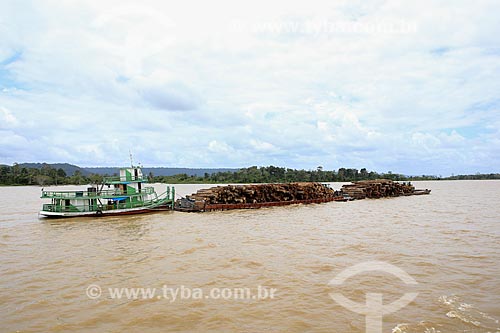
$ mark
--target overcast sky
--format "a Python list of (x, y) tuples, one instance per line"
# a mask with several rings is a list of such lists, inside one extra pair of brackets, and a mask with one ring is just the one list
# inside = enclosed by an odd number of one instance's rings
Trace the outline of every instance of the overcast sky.
[(12, 1), (0, 1), (0, 163), (29, 162), (66, 162), (84, 166), (126, 166), (130, 149), (136, 161), (146, 166), (197, 167), (237, 167), (273, 165), (309, 169), (321, 165), (325, 169), (348, 167), (412, 174), (450, 174), (500, 171), (500, 1), (300, 1), (248, 1), (244, 4), (233, 1)]

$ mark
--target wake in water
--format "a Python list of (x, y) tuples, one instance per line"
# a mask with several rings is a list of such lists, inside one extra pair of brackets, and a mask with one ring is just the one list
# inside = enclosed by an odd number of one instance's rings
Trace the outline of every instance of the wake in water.
[(448, 307), (450, 311), (445, 314), (450, 318), (455, 318), (461, 320), (463, 323), (470, 324), (478, 328), (484, 329), (489, 332), (491, 331), (500, 332), (499, 320), (492, 317), (485, 313), (478, 310), (471, 304), (466, 303), (462, 301), (460, 297), (454, 295), (452, 296), (441, 296), (439, 299), (440, 302)]
[(445, 313), (442, 313), (450, 319), (437, 324), (425, 321), (420, 322), (416, 324), (402, 323), (392, 329), (392, 333), (440, 333), (453, 332), (496, 333), (500, 333), (500, 329), (499, 320), (475, 308), (474, 305), (464, 302), (460, 297), (455, 295), (449, 296), (440, 296), (438, 300)]

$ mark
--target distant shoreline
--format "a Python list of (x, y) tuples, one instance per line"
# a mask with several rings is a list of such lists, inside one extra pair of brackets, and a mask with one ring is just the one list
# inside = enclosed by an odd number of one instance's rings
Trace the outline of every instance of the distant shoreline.
[[(54, 185), (56, 184), (47, 185), (29, 184), (31, 185), (17, 184), (0, 184), (0, 188), (5, 187), (38, 187), (36, 188), (63, 186), (87, 186), (92, 183), (78, 184), (74, 184), (68, 183), (66, 184), (62, 184)], [(433, 182), (454, 181), (500, 181), (500, 179), (433, 179), (431, 180), (413, 180), (410, 182)], [(263, 184), (261, 183), (233, 183), (235, 182), (229, 183), (170, 183), (152, 182), (151, 184), (158, 184), (181, 185), (217, 185), (240, 184)], [(351, 181), (333, 181), (331, 182), (321, 182), (324, 183), (348, 183)], [(397, 182), (402, 182), (401, 180)]]
[[(262, 183), (320, 182), (349, 182), (365, 180), (386, 179), (397, 181), (466, 180), (485, 180), (500, 179), (500, 173), (464, 175), (454, 175), (447, 177), (431, 175), (410, 176), (396, 173), (370, 171), (365, 168), (360, 169), (350, 168), (340, 168), (336, 170), (325, 170), (320, 165), (314, 170), (294, 169), (282, 167), (270, 166), (262, 167), (252, 166), (247, 168), (233, 169), (194, 169), (172, 168), (142, 168), (143, 174), (150, 183), (185, 184), (212, 184), (245, 183), (249, 184)], [(77, 185), (101, 183), (104, 177), (117, 175), (118, 168), (81, 168), (75, 165), (64, 163), (51, 164), (41, 163), (23, 163), (25, 164), (0, 165), (0, 185), (38, 185), (42, 186), (55, 185)]]

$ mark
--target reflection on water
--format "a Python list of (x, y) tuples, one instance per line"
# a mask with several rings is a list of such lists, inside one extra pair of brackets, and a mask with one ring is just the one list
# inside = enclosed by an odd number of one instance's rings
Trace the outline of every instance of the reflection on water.
[[(65, 331), (96, 332), (144, 331), (217, 332), (364, 332), (364, 317), (343, 308), (328, 297), (333, 288), (327, 283), (345, 268), (364, 261), (382, 260), (402, 268), (419, 282), (410, 288), (391, 276), (377, 273), (353, 277), (335, 291), (362, 303), (367, 292), (382, 292), (386, 303), (396, 300), (405, 292), (415, 291), (420, 294), (410, 305), (383, 318), (385, 332), (498, 332), (500, 313), (500, 270), (499, 181), (456, 181), (452, 182), (421, 182), (417, 187), (433, 189), (432, 195), (427, 196), (294, 206), (197, 214), (169, 212), (122, 217), (80, 218), (58, 220), (38, 219), (37, 213), (42, 204), (36, 187), (0, 187), (0, 261), (0, 327), (7, 332), (60, 332)], [(179, 299), (173, 302), (163, 299), (110, 299), (106, 288), (160, 288), (165, 285), (207, 289), (264, 286), (277, 289), (276, 298), (263, 300)], [(86, 296), (86, 288), (93, 283), (104, 289), (103, 297), (92, 299)], [(193, 192), (201, 186), (177, 185), (177, 192), (182, 195)]]

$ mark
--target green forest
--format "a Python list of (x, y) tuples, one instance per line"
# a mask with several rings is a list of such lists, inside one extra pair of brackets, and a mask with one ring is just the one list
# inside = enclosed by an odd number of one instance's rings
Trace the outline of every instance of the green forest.
[[(194, 176), (186, 174), (179, 174), (171, 176), (156, 176), (152, 173), (147, 174), (149, 182), (173, 184), (186, 183), (261, 183), (296, 182), (344, 182), (384, 178), (398, 181), (421, 180), (455, 180), (478, 179), (500, 179), (500, 174), (496, 173), (487, 174), (459, 175), (447, 177), (442, 177), (430, 175), (410, 176), (389, 172), (379, 173), (363, 168), (359, 170), (354, 168), (340, 168), (336, 170), (324, 170), (320, 165), (314, 170), (293, 169), (273, 166), (261, 167), (253, 166), (248, 168), (243, 168), (236, 171), (224, 171), (210, 174), (206, 173), (202, 176)], [(77, 185), (101, 183), (104, 176), (112, 176), (114, 175), (84, 174), (78, 170), (69, 175), (61, 168), (54, 168), (47, 164), (42, 164), (40, 168), (22, 166), (15, 164), (11, 166), (0, 164), (0, 185), (39, 185), (39, 186), (72, 184)]]
[(175, 184), (176, 183), (270, 183), (303, 182), (345, 182), (363, 180), (381, 179), (382, 178), (397, 181), (424, 180), (449, 180), (482, 179), (500, 179), (500, 174), (486, 174), (462, 175), (447, 177), (443, 177), (431, 175), (409, 176), (390, 172), (382, 173), (368, 171), (365, 167), (359, 170), (354, 168), (340, 168), (337, 170), (325, 170), (320, 166), (314, 170), (292, 169), (288, 168), (271, 166), (263, 167), (251, 166), (253, 167), (245, 168), (233, 172), (229, 171), (210, 174), (205, 174), (204, 177), (190, 176), (186, 174), (182, 174), (171, 176), (158, 176), (150, 175), (154, 182)]
[(14, 166), (0, 165), (0, 185), (38, 185), (42, 186), (49, 185), (62, 185), (73, 184), (78, 185), (102, 182), (103, 176), (95, 174), (84, 176), (81, 171), (77, 170), (71, 175), (67, 175), (65, 171), (61, 168), (54, 168), (49, 165), (44, 163), (40, 168), (23, 167), (15, 163)]

